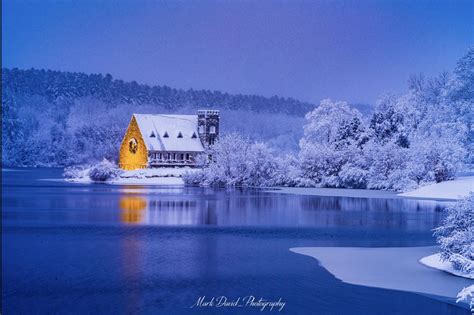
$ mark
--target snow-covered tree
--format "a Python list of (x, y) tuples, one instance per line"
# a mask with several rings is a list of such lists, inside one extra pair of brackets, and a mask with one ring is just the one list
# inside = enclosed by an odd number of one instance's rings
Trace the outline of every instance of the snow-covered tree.
[(299, 144), (303, 146), (305, 142), (321, 144), (322, 145), (331, 145), (338, 135), (338, 129), (343, 122), (351, 121), (356, 116), (361, 116), (357, 110), (352, 108), (345, 102), (338, 101), (334, 102), (329, 99), (325, 99), (320, 102), (320, 105), (310, 112), (305, 115), (306, 123), (304, 126), (304, 136), (302, 140), (303, 144)]
[(454, 70), (454, 73), (451, 79), (448, 83), (445, 92), (445, 96), (449, 103), (450, 107), (461, 122), (466, 126), (467, 132), (467, 136), (465, 140), (466, 147), (468, 151), (468, 163), (474, 164), (474, 83), (474, 45), (468, 51), (458, 62)]
[(283, 156), (277, 156), (275, 159), (276, 167), (273, 173), (273, 177), (272, 184), (276, 186), (305, 186), (302, 181), (301, 173), (301, 169), (298, 158), (291, 154), (287, 154)]
[(447, 215), (440, 227), (436, 228), (434, 233), (440, 246), (442, 259), (451, 262), (454, 268), (474, 276), (474, 193), (471, 193), (469, 196), (450, 207), (446, 210)]
[(470, 286), (464, 288), (458, 293), (456, 303), (463, 301), (469, 302), (470, 308), (473, 313), (474, 311), (474, 285), (470, 285)]
[(6, 164), (9, 165), (14, 164), (21, 165), (22, 163), (23, 154), (19, 154), (18, 146), (24, 146), (24, 126), (18, 114), (17, 100), (15, 98), (8, 89), (2, 86), (2, 161), (2, 165)]
[(195, 185), (214, 186), (270, 186), (274, 184), (278, 165), (274, 152), (264, 143), (253, 143), (248, 139), (234, 133), (222, 136), (201, 158), (202, 170), (197, 172), (189, 172), (182, 177), (186, 183)]
[(474, 85), (474, 48), (471, 48), (465, 56), (459, 61), (453, 74), (444, 73), (434, 78), (428, 79), (421, 75), (412, 76), (408, 81), (408, 92), (403, 95), (384, 94), (378, 101), (374, 113), (367, 119), (352, 110), (343, 102), (322, 101), (319, 107), (307, 114), (303, 137), (300, 142), (300, 154), (301, 176), (306, 180), (306, 184), (317, 186), (403, 190), (411, 189), (421, 184), (450, 180), (464, 167), (465, 163), (474, 163), (474, 132), (472, 122), (474, 118), (474, 95), (472, 86)]
[(371, 139), (364, 147), (364, 164), (367, 170), (367, 188), (372, 189), (389, 189), (398, 191), (402, 191), (416, 187), (416, 183), (412, 180), (410, 162), (413, 158), (409, 149), (401, 146), (395, 141), (390, 141), (383, 145)]
[(328, 99), (322, 100), (319, 106), (306, 115), (306, 123), (304, 127), (304, 135), (300, 142), (300, 149), (299, 156), (301, 168), (301, 176), (315, 185), (334, 187), (345, 187), (339, 178), (339, 173), (344, 166), (352, 161), (353, 157), (357, 155), (364, 141), (364, 127), (362, 123), (362, 116), (357, 110), (350, 108), (346, 102), (334, 102)]

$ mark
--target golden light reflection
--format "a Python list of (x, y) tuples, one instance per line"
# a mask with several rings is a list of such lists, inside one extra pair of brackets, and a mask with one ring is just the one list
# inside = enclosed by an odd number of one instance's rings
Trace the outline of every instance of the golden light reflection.
[(125, 223), (138, 223), (143, 221), (145, 210), (147, 205), (147, 201), (143, 198), (138, 196), (125, 196), (120, 199), (120, 208), (122, 209), (121, 216), (121, 221)]

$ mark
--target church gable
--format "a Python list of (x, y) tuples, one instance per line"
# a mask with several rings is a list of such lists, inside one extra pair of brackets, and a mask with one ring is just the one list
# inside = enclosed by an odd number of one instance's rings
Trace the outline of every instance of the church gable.
[(130, 122), (124, 137), (121, 144), (119, 156), (119, 165), (122, 169), (129, 170), (144, 168), (148, 167), (148, 151), (144, 139), (137, 122), (136, 118), (133, 116)]

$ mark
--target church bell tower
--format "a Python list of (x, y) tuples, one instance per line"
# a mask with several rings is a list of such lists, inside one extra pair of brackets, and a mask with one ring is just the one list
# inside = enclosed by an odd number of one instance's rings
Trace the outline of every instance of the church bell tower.
[(219, 134), (219, 122), (220, 118), (218, 110), (198, 110), (198, 133), (202, 143), (206, 149), (207, 148), (212, 145), (217, 141)]

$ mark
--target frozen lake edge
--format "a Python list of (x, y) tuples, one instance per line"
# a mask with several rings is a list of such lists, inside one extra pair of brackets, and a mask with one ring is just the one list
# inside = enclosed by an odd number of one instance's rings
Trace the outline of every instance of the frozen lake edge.
[[(447, 302), (455, 304), (457, 293), (463, 288), (472, 284), (472, 280), (451, 275), (445, 272), (424, 266), (418, 261), (423, 257), (437, 253), (437, 247), (430, 246), (428, 247), (395, 247), (373, 248), (351, 247), (305, 247), (289, 248), (292, 252), (314, 258), (327, 270), (338, 279), (346, 283), (364, 286), (412, 292), (429, 296)], [(463, 302), (456, 304), (468, 309), (468, 304)], [(350, 266), (348, 266), (348, 257), (350, 257)]]

